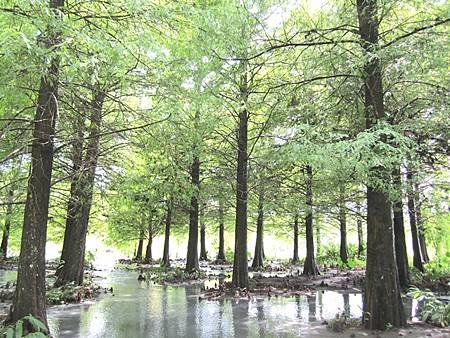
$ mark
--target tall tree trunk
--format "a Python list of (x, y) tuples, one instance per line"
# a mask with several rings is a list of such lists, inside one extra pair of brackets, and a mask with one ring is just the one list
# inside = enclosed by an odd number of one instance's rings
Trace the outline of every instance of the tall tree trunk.
[(358, 242), (358, 254), (357, 252), (358, 258), (361, 258), (364, 252), (364, 244), (363, 227), (363, 223), (360, 213), (361, 215), (361, 208), (358, 204), (357, 228)]
[(195, 190), (191, 198), (190, 213), (189, 234), (187, 255), (186, 270), (187, 272), (191, 272), (195, 271), (199, 269), (198, 250), (198, 234), (199, 212), (199, 206), (198, 197), (200, 182), (199, 176), (200, 168), (200, 162), (198, 157), (195, 154), (191, 168), (191, 182)]
[[(200, 180), (200, 164), (198, 144), (197, 138), (194, 142), (192, 147), (193, 153), (191, 168), (191, 183), (194, 190), (191, 199), (191, 203), (189, 215), (190, 219), (189, 226), (189, 234), (186, 265), (185, 271), (189, 272), (199, 270), (198, 243), (199, 208)], [(194, 119), (194, 126), (195, 132), (198, 132), (200, 120), (200, 113), (197, 109)]]
[(8, 258), (7, 257), (8, 244), (9, 236), (11, 225), (11, 221), (13, 212), (14, 192), (14, 185), (12, 184), (8, 192), (8, 202), (7, 209), (5, 217), (5, 223), (2, 237), (1, 248), (1, 252), (4, 259)]
[(218, 251), (217, 260), (221, 260), (223, 261), (227, 258), (225, 257), (224, 238), (224, 208), (222, 199), (220, 196), (219, 201), (219, 247)]
[(316, 229), (315, 227), (316, 233), (316, 256), (319, 255), (320, 255), (322, 246), (321, 245), (321, 228), (319, 224), (316, 224)]
[(317, 276), (319, 273), (316, 263), (315, 258), (314, 240), (313, 225), (313, 194), (312, 185), (313, 177), (312, 168), (309, 164), (306, 167), (306, 204), (307, 208), (305, 221), (306, 229), (306, 247), (307, 251), (303, 269), (303, 275), (312, 276)]
[(257, 230), (255, 247), (254, 258), (252, 264), (252, 269), (257, 270), (264, 266), (263, 247), (264, 220), (264, 194), (261, 190), (258, 197), (258, 209), (257, 226)]
[(347, 226), (346, 217), (345, 194), (345, 189), (344, 185), (340, 185), (339, 208), (339, 213), (340, 235), (340, 256), (341, 260), (344, 264), (348, 264), (348, 258), (347, 235)]
[(204, 218), (204, 213), (202, 212), (200, 216), (200, 255), (199, 259), (203, 261), (207, 261), (206, 241), (206, 230)]
[[(92, 203), (95, 178), (95, 173), (97, 166), (99, 154), (100, 133), (103, 111), (102, 111), (104, 100), (107, 94), (102, 90), (94, 90), (91, 105), (91, 109), (89, 139), (85, 155), (82, 161), (79, 177), (75, 182), (76, 186), (74, 189), (75, 196), (73, 199), (74, 204), (73, 219), (68, 231), (69, 240), (65, 240), (62, 253), (63, 265), (58, 274), (55, 286), (58, 286), (73, 282), (77, 285), (83, 284), (86, 240)], [(68, 210), (68, 214), (72, 211)]]
[(143, 256), (143, 250), (144, 234), (143, 230), (141, 230), (138, 242), (137, 252), (136, 253), (135, 260), (141, 261)]
[(76, 136), (72, 142), (72, 151), (71, 155), (72, 163), (72, 169), (70, 193), (67, 208), (65, 230), (62, 251), (60, 261), (60, 265), (56, 272), (57, 277), (60, 274), (70, 252), (69, 248), (73, 242), (72, 235), (76, 226), (77, 218), (80, 212), (80, 203), (79, 199), (81, 186), (80, 181), (82, 175), (83, 155), (83, 146), (85, 134), (85, 118), (83, 114), (79, 113), (76, 117), (72, 129)]
[(150, 217), (148, 229), (148, 241), (145, 255), (144, 262), (148, 264), (152, 262), (153, 261), (152, 252), (152, 244), (154, 235), (152, 218)]
[[(154, 237), (149, 237), (147, 246), (146, 248), (146, 252), (144, 262), (147, 263), (147, 264), (152, 262), (153, 261), (152, 252), (152, 244), (153, 238)], [(150, 234), (148, 235), (150, 236)]]
[(248, 179), (247, 175), (248, 165), (248, 155), (247, 151), (248, 145), (248, 120), (249, 116), (246, 106), (248, 99), (247, 61), (243, 59), (240, 63), (241, 74), (240, 85), (240, 99), (242, 103), (239, 114), (238, 137), (237, 171), (236, 198), (236, 211), (235, 234), (235, 246), (233, 268), (232, 283), (234, 287), (248, 288), (249, 284), (248, 273), (247, 246), (247, 221)]
[(401, 175), (400, 168), (399, 168), (393, 172), (393, 180), (396, 190), (399, 192), (398, 197), (394, 204), (393, 209), (394, 236), (395, 240), (394, 242), (395, 246), (396, 259), (398, 272), (399, 276), (399, 282), (401, 287), (405, 288), (409, 286), (409, 273), (407, 252), (405, 236), (403, 211), (402, 192)]
[(166, 267), (170, 267), (169, 245), (170, 243), (170, 230), (172, 219), (173, 200), (171, 197), (167, 203), (167, 208), (165, 222), (165, 237), (164, 244), (163, 255), (161, 263), (161, 266)]
[(426, 242), (425, 234), (425, 230), (422, 217), (421, 208), (421, 204), (419, 190), (419, 186), (417, 183), (414, 185), (415, 191), (415, 200), (416, 216), (418, 232), (419, 242), (421, 251), (421, 255), (424, 262), (427, 263), (429, 262), (429, 257)]
[(295, 264), (299, 262), (299, 258), (298, 249), (299, 249), (298, 244), (299, 230), (299, 226), (298, 222), (299, 220), (299, 216), (297, 212), (296, 212), (294, 216), (294, 247), (293, 254), (292, 263)]
[[(53, 161), (55, 125), (58, 113), (59, 58), (53, 55), (48, 66), (41, 78), (33, 127), (33, 138), (31, 152), (31, 167), (26, 198), (23, 227), (16, 288), (12, 305), (6, 323), (12, 323), (30, 314), (42, 322), (47, 328), (45, 276), (45, 251), (50, 191)], [(61, 37), (60, 31), (50, 24), (47, 29), (46, 40), (46, 47), (50, 51), (60, 43)], [(62, 19), (60, 10), (64, 5), (64, 0), (50, 0), (50, 7), (56, 17)], [(25, 330), (34, 331), (33, 326), (25, 322)]]
[[(367, 253), (364, 306), (364, 322), (367, 329), (384, 329), (389, 325), (396, 327), (402, 326), (406, 323), (401, 296), (393, 242), (393, 227), (391, 215), (391, 204), (386, 193), (378, 188), (371, 186), (369, 181), (367, 188)], [(364, 67), (365, 82), (364, 86), (365, 92), (365, 108), (366, 128), (370, 129), (380, 120), (384, 120), (385, 115), (383, 97), (382, 78), (380, 60), (376, 55), (378, 43), (378, 30), (379, 22), (377, 12), (377, 0), (357, 0), (357, 9), (360, 35), (363, 47), (367, 55)], [(370, 175), (388, 180), (390, 173), (379, 167), (369, 168)]]
[(413, 266), (419, 270), (419, 271), (424, 272), (424, 269), (422, 260), (419, 240), (416, 220), (416, 209), (414, 195), (414, 189), (412, 181), (414, 177), (410, 169), (407, 173), (408, 189), (407, 199), (409, 218), (410, 222), (412, 243), (413, 251)]

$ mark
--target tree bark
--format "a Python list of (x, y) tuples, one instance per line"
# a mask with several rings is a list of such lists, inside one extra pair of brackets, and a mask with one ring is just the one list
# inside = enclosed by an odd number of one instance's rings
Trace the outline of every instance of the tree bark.
[(316, 249), (316, 256), (319, 255), (320, 255), (322, 246), (321, 245), (321, 229), (319, 225), (320, 224), (316, 224), (315, 231), (316, 229), (316, 246), (315, 251)]
[(393, 215), (395, 246), (396, 260), (400, 286), (403, 288), (407, 288), (409, 285), (409, 273), (407, 252), (405, 236), (403, 210), (402, 194), (401, 173), (399, 168), (393, 174), (393, 181), (396, 188), (399, 193), (399, 197), (397, 199), (394, 203), (393, 210)]
[(69, 201), (68, 199), (65, 230), (62, 251), (60, 261), (60, 265), (56, 272), (57, 277), (61, 273), (62, 268), (67, 260), (67, 256), (71, 254), (69, 248), (74, 240), (71, 236), (74, 231), (80, 211), (80, 200), (79, 202), (80, 194), (80, 189), (82, 189), (80, 182), (82, 174), (81, 171), (83, 163), (83, 148), (85, 133), (85, 119), (82, 113), (76, 115), (76, 119), (72, 128), (76, 136), (72, 142), (72, 174)]
[(358, 258), (361, 258), (364, 252), (364, 245), (363, 226), (363, 222), (361, 216), (360, 217), (361, 211), (361, 205), (358, 204), (358, 208), (357, 225), (358, 245)]
[(142, 260), (143, 252), (144, 233), (141, 229), (140, 233), (135, 259), (135, 260), (140, 261)]
[[(378, 188), (371, 186), (369, 181), (367, 188), (367, 252), (364, 305), (364, 324), (367, 329), (385, 329), (390, 325), (397, 327), (402, 326), (406, 323), (401, 296), (393, 242), (393, 228), (391, 214), (391, 204), (386, 193)], [(377, 12), (377, 0), (357, 0), (357, 9), (359, 28), (362, 44), (366, 54), (366, 62), (364, 66), (364, 72), (365, 82), (364, 87), (366, 128), (370, 129), (380, 120), (384, 119), (385, 115), (383, 96), (382, 77), (380, 61), (376, 55), (378, 42), (378, 30), (379, 22)], [(369, 174), (387, 181), (390, 174), (385, 169), (378, 167), (369, 168)]]
[(204, 214), (202, 213), (200, 217), (200, 255), (199, 259), (203, 261), (207, 261), (206, 241), (206, 229), (204, 219)]
[(171, 197), (170, 199), (167, 203), (167, 207), (165, 223), (165, 236), (163, 254), (161, 265), (162, 266), (167, 268), (170, 267), (169, 245), (170, 243), (170, 230), (172, 219), (173, 200)]
[(2, 237), (1, 248), (1, 253), (4, 259), (8, 258), (7, 257), (8, 244), (9, 236), (11, 225), (11, 221), (13, 212), (14, 192), (14, 187), (12, 184), (11, 187), (8, 192), (8, 202), (7, 209), (5, 217), (5, 223)]
[[(103, 110), (103, 105), (106, 95), (103, 90), (98, 89), (93, 91), (93, 96), (91, 104), (91, 109), (89, 137), (86, 152), (81, 164), (79, 177), (75, 181), (74, 196), (70, 196), (73, 203), (73, 211), (68, 209), (68, 215), (72, 212), (71, 217), (70, 226), (65, 234), (69, 236), (69, 240), (64, 240), (62, 255), (63, 264), (57, 276), (55, 286), (60, 286), (72, 282), (79, 286), (83, 283), (86, 242), (87, 233), (92, 203), (95, 178), (95, 173), (97, 166), (100, 151), (99, 147), (101, 126)], [(69, 225), (69, 220), (65, 223)]]
[[(191, 183), (194, 190), (191, 199), (191, 203), (189, 215), (190, 219), (189, 226), (189, 234), (186, 265), (185, 271), (189, 272), (199, 270), (198, 243), (199, 208), (200, 180), (200, 164), (198, 144), (197, 138), (192, 145), (193, 154), (191, 168)], [(198, 132), (200, 120), (200, 113), (197, 109), (194, 119), (194, 132)]]
[(248, 288), (249, 284), (248, 273), (247, 246), (247, 212), (248, 190), (247, 174), (248, 166), (248, 155), (247, 151), (248, 145), (248, 112), (246, 106), (248, 98), (247, 60), (242, 60), (240, 63), (241, 72), (240, 87), (240, 99), (242, 104), (239, 111), (238, 138), (237, 169), (236, 200), (235, 244), (232, 281), (233, 287)]
[(413, 266), (419, 270), (419, 271), (424, 272), (423, 262), (422, 261), (421, 252), (418, 234), (416, 219), (416, 209), (414, 195), (414, 189), (412, 181), (413, 177), (411, 170), (408, 170), (407, 176), (408, 186), (408, 190), (407, 199), (409, 219), (410, 221), (411, 233), (413, 252)]
[(264, 194), (261, 190), (258, 197), (258, 209), (257, 226), (257, 230), (255, 247), (254, 258), (252, 264), (252, 268), (255, 270), (261, 269), (264, 265), (263, 248), (264, 221)]
[[(31, 150), (31, 168), (28, 182), (27, 195), (25, 206), (23, 227), (16, 288), (12, 305), (6, 323), (13, 323), (30, 314), (42, 322), (47, 328), (45, 276), (45, 251), (49, 202), (53, 161), (55, 126), (58, 110), (59, 57), (52, 56), (48, 66), (41, 78), (33, 129), (33, 138)], [(50, 50), (54, 49), (60, 43), (61, 37), (60, 31), (49, 25), (46, 37), (46, 47)], [(50, 8), (56, 17), (62, 19), (60, 10), (64, 5), (64, 0), (50, 0)], [(34, 331), (33, 326), (25, 322), (26, 331)]]
[(194, 154), (193, 162), (191, 168), (191, 182), (195, 190), (191, 198), (190, 213), (189, 234), (186, 266), (185, 270), (188, 272), (192, 272), (199, 269), (198, 252), (198, 232), (199, 212), (199, 208), (198, 195), (200, 183), (199, 175), (200, 169), (200, 162), (198, 157)]
[(220, 260), (225, 261), (226, 259), (225, 255), (224, 240), (224, 208), (222, 199), (220, 197), (219, 202), (219, 247), (218, 251), (217, 260)]
[(417, 183), (414, 185), (415, 189), (415, 201), (416, 213), (416, 217), (418, 232), (419, 242), (421, 251), (421, 255), (424, 262), (424, 263), (428, 263), (430, 259), (429, 258), (426, 242), (425, 234), (425, 230), (422, 217), (421, 210), (421, 203), (419, 195), (419, 186)]
[(306, 206), (307, 208), (305, 221), (306, 229), (306, 246), (307, 251), (302, 274), (309, 276), (316, 276), (320, 274), (318, 268), (316, 264), (315, 257), (313, 225), (313, 196), (312, 183), (313, 177), (312, 168), (309, 164), (306, 167)]
[(346, 218), (345, 193), (344, 189), (345, 189), (343, 185), (340, 186), (339, 209), (339, 213), (340, 235), (340, 256), (341, 260), (344, 264), (348, 264), (348, 258), (347, 235), (347, 225)]
[(145, 254), (144, 263), (150, 264), (153, 260), (152, 253), (152, 244), (154, 235), (152, 219), (149, 220), (148, 233), (148, 241)]
[(298, 263), (299, 261), (298, 248), (299, 250), (298, 244), (299, 230), (299, 226), (298, 222), (299, 220), (299, 216), (297, 212), (296, 212), (294, 216), (294, 246), (292, 262), (294, 264)]

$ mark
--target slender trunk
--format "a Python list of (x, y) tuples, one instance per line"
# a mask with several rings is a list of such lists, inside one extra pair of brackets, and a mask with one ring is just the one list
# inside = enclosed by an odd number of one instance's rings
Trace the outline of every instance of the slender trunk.
[(149, 237), (148, 242), (146, 249), (146, 252), (144, 262), (147, 263), (147, 264), (152, 262), (153, 261), (152, 252), (152, 245), (153, 237)]
[(416, 213), (416, 217), (418, 232), (420, 246), (422, 258), (425, 263), (428, 263), (430, 259), (429, 258), (426, 242), (425, 234), (425, 230), (422, 217), (421, 208), (421, 203), (419, 195), (419, 185), (415, 183), (415, 201)]
[[(366, 328), (383, 330), (390, 325), (397, 327), (402, 326), (406, 323), (400, 290), (399, 280), (394, 249), (393, 227), (391, 215), (391, 204), (387, 194), (378, 188), (370, 186), (370, 181), (367, 187), (367, 254), (364, 303), (364, 323)], [(370, 129), (380, 120), (384, 120), (385, 114), (384, 108), (381, 66), (379, 58), (374, 56), (377, 52), (379, 22), (377, 12), (377, 0), (357, 0), (357, 7), (359, 30), (363, 47), (367, 55), (364, 67), (365, 81), (364, 85), (365, 95), (364, 105), (365, 109), (366, 128)], [(374, 167), (369, 169), (369, 174), (378, 178), (383, 178), (387, 181), (390, 174), (381, 167)]]
[(340, 188), (339, 209), (339, 213), (340, 235), (340, 256), (341, 260), (344, 264), (348, 264), (348, 258), (347, 235), (347, 224), (346, 219), (345, 192), (344, 190), (345, 188), (342, 184)]
[(398, 271), (399, 275), (399, 282), (401, 287), (404, 288), (408, 287), (409, 283), (409, 273), (407, 252), (405, 236), (403, 211), (402, 192), (401, 175), (399, 167), (393, 174), (393, 181), (396, 188), (400, 195), (394, 203), (393, 210), (394, 236), (395, 240), (394, 242), (397, 266)]
[(152, 219), (150, 219), (148, 229), (148, 241), (147, 245), (146, 250), (144, 261), (147, 264), (152, 262), (153, 261), (152, 252), (152, 243), (154, 235), (153, 230), (153, 226)]
[(249, 116), (246, 106), (248, 98), (247, 60), (241, 60), (240, 98), (242, 103), (239, 114), (238, 139), (237, 169), (236, 200), (235, 244), (232, 281), (233, 287), (248, 288), (249, 284), (248, 271), (247, 248), (247, 211), (248, 189), (247, 175), (248, 165), (248, 155), (247, 151), (248, 145), (248, 120)]
[(358, 258), (361, 258), (363, 256), (364, 252), (364, 244), (363, 227), (363, 223), (360, 213), (361, 215), (361, 208), (362, 207), (358, 206), (357, 226), (358, 244), (358, 254), (357, 252)]
[[(191, 167), (191, 183), (194, 190), (192, 195), (189, 215), (190, 219), (189, 226), (189, 234), (186, 264), (185, 270), (188, 272), (199, 270), (198, 243), (199, 208), (200, 178), (200, 162), (198, 150), (197, 138), (192, 145), (193, 155)], [(194, 132), (198, 132), (200, 120), (200, 113), (197, 109), (194, 119)]]
[(316, 256), (321, 254), (321, 229), (320, 225), (316, 223), (316, 228), (315, 226), (316, 234)]
[(416, 219), (416, 208), (415, 204), (413, 182), (412, 184), (413, 176), (411, 170), (408, 170), (407, 176), (408, 186), (408, 190), (407, 199), (409, 218), (410, 222), (412, 243), (413, 251), (413, 266), (419, 270), (419, 271), (424, 272), (424, 269), (422, 260), (419, 240)]
[(305, 221), (306, 229), (306, 247), (307, 251), (303, 269), (303, 275), (312, 276), (316, 276), (320, 274), (316, 264), (315, 257), (313, 225), (313, 197), (312, 182), (313, 178), (312, 167), (309, 165), (307, 165), (306, 170), (306, 204), (307, 208)]
[(77, 115), (72, 128), (76, 136), (72, 142), (72, 174), (70, 192), (67, 208), (65, 230), (62, 251), (60, 261), (61, 264), (56, 271), (56, 275), (59, 276), (66, 261), (68, 256), (71, 254), (69, 248), (74, 239), (71, 237), (76, 225), (76, 219), (80, 213), (79, 209), (80, 205), (79, 201), (80, 195), (79, 191), (81, 187), (80, 180), (82, 175), (81, 170), (83, 163), (83, 144), (85, 133), (85, 119), (83, 114), (79, 113)]
[(258, 209), (257, 226), (257, 230), (255, 248), (254, 257), (252, 267), (254, 270), (258, 270), (264, 266), (263, 247), (264, 220), (264, 195), (261, 190), (258, 197)]
[(139, 238), (137, 250), (135, 258), (135, 260), (139, 260), (138, 261), (142, 260), (143, 252), (143, 251), (144, 233), (142, 229), (140, 232), (140, 236)]
[[(100, 90), (94, 90), (91, 105), (92, 111), (90, 121), (89, 139), (85, 155), (82, 161), (79, 177), (75, 181), (74, 196), (70, 196), (74, 204), (73, 218), (66, 234), (69, 236), (69, 240), (65, 239), (62, 254), (63, 265), (58, 274), (55, 286), (58, 286), (73, 282), (77, 285), (83, 284), (86, 241), (93, 196), (95, 177), (99, 154), (100, 133), (102, 117), (102, 111), (104, 100), (106, 95), (104, 91)], [(68, 215), (72, 211), (68, 210)]]
[(206, 241), (206, 229), (204, 219), (204, 214), (202, 213), (200, 217), (200, 255), (199, 259), (203, 261), (207, 261)]
[(299, 261), (298, 249), (299, 249), (298, 245), (299, 229), (299, 223), (298, 225), (299, 220), (299, 216), (297, 212), (296, 211), (294, 218), (294, 248), (292, 262), (294, 264), (298, 263)]
[(161, 266), (166, 267), (170, 267), (169, 247), (170, 241), (170, 229), (172, 220), (172, 216), (173, 200), (171, 197), (170, 199), (167, 203), (167, 207), (165, 223), (165, 237), (164, 244), (163, 255), (161, 263)]
[(12, 184), (11, 187), (8, 192), (8, 202), (7, 209), (5, 217), (5, 224), (2, 237), (1, 248), (1, 252), (4, 259), (8, 258), (7, 257), (8, 243), (10, 230), (11, 226), (11, 222), (13, 210), (14, 194), (14, 187)]
[(217, 260), (223, 260), (223, 262), (226, 258), (225, 256), (224, 239), (224, 211), (223, 202), (221, 198), (219, 200), (219, 248), (217, 258)]
[[(50, 191), (53, 161), (55, 125), (58, 113), (58, 97), (59, 57), (52, 56), (48, 66), (41, 78), (33, 127), (33, 138), (31, 150), (31, 167), (28, 185), (20, 252), (16, 288), (12, 305), (6, 323), (12, 323), (30, 314), (42, 322), (47, 328), (45, 274), (45, 251)], [(53, 49), (60, 43), (61, 35), (57, 28), (49, 26), (46, 37), (46, 46), (49, 51)], [(50, 7), (56, 17), (62, 19), (60, 10), (64, 5), (64, 0), (50, 0)], [(25, 323), (26, 331), (36, 331), (31, 324)]]
[(191, 182), (195, 190), (191, 198), (190, 215), (188, 248), (187, 253), (186, 271), (191, 272), (195, 271), (199, 269), (198, 252), (198, 234), (199, 212), (198, 192), (200, 183), (199, 177), (200, 167), (200, 162), (198, 157), (194, 156), (193, 162), (191, 168)]

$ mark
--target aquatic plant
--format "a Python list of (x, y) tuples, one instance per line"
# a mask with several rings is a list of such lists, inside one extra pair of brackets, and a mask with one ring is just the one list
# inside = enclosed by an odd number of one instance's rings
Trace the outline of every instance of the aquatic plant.
[(446, 327), (450, 326), (450, 305), (438, 300), (434, 293), (429, 290), (421, 290), (415, 287), (409, 290), (408, 295), (422, 303), (419, 309), (419, 314), (421, 319), (434, 325), (442, 327)]

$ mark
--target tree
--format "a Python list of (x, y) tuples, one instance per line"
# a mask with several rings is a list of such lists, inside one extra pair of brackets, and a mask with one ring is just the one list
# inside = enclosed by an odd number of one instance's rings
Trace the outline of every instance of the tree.
[(409, 283), (409, 273), (408, 260), (405, 236), (403, 211), (402, 190), (401, 174), (400, 169), (394, 171), (393, 176), (393, 183), (398, 191), (398, 196), (396, 200), (393, 205), (393, 217), (394, 235), (394, 239), (397, 268), (399, 275), (399, 282), (401, 287), (404, 288), (408, 287)]
[(304, 168), (306, 179), (306, 207), (307, 207), (305, 220), (306, 236), (306, 242), (307, 252), (303, 268), (302, 275), (313, 276), (317, 276), (319, 273), (316, 263), (315, 258), (314, 242), (313, 217), (313, 170), (310, 165), (306, 165), (305, 170)]
[(83, 284), (86, 240), (93, 195), (95, 175), (99, 154), (99, 148), (101, 124), (103, 114), (102, 110), (106, 94), (103, 89), (98, 88), (93, 91), (92, 97), (89, 138), (85, 155), (81, 157), (80, 166), (78, 176), (72, 183), (70, 201), (69, 200), (68, 214), (62, 255), (63, 267), (59, 270), (55, 286), (59, 286), (73, 282), (78, 285)]
[[(49, 51), (51, 59), (48, 67), (42, 75), (40, 84), (34, 121), (33, 138), (31, 153), (32, 160), (27, 192), (20, 254), (18, 268), (17, 284), (13, 302), (7, 321), (12, 323), (30, 314), (39, 319), (47, 326), (45, 276), (45, 250), (51, 178), (53, 163), (53, 140), (55, 132), (55, 125), (58, 113), (58, 94), (59, 57)], [(49, 23), (46, 34), (45, 47), (50, 51), (60, 44), (62, 36), (57, 24)], [(55, 22), (62, 20), (63, 0), (51, 0), (49, 7)], [(31, 324), (27, 322), (26, 327), (31, 333), (34, 329)]]
[[(192, 272), (199, 269), (198, 252), (198, 234), (199, 212), (200, 175), (200, 160), (198, 152), (198, 146), (195, 142), (193, 145), (193, 155), (190, 173), (191, 177), (191, 181), (193, 188), (189, 213), (189, 234), (186, 264), (186, 271)], [(197, 130), (198, 129), (200, 114), (197, 110), (194, 119), (194, 124)]]
[(346, 217), (345, 194), (345, 188), (342, 184), (340, 187), (339, 206), (339, 213), (340, 235), (340, 257), (343, 263), (346, 264), (348, 263), (348, 258), (347, 235), (347, 226)]
[(422, 257), (419, 240), (417, 225), (416, 208), (414, 194), (413, 175), (411, 169), (409, 169), (407, 175), (408, 192), (407, 197), (408, 211), (411, 230), (411, 235), (413, 251), (413, 263), (414, 267), (418, 269), (419, 271), (424, 272), (423, 262), (422, 261)]
[[(373, 329), (384, 329), (389, 325), (396, 327), (405, 325), (405, 317), (402, 303), (394, 250), (391, 211), (391, 206), (388, 195), (379, 187), (373, 185), (369, 182), (367, 188), (367, 250), (366, 279), (364, 303), (364, 320), (366, 328)], [(377, 53), (379, 21), (377, 13), (378, 9), (376, 0), (357, 0), (357, 7), (358, 20), (362, 46), (366, 54), (367, 59), (364, 65), (364, 109), (367, 129), (371, 128), (378, 122), (385, 117), (380, 59)], [(371, 174), (385, 180), (389, 173), (379, 167), (374, 167), (370, 169)]]
[(248, 188), (247, 178), (248, 164), (248, 153), (247, 149), (248, 145), (248, 113), (247, 109), (248, 91), (248, 86), (247, 61), (243, 60), (240, 63), (241, 72), (240, 83), (240, 94), (241, 106), (239, 114), (238, 127), (237, 167), (236, 178), (236, 207), (235, 246), (232, 283), (235, 287), (248, 288), (248, 273), (247, 250), (247, 210)]
[(264, 191), (261, 185), (260, 190), (258, 197), (258, 207), (257, 226), (257, 230), (255, 246), (254, 256), (252, 264), (252, 268), (255, 270), (261, 269), (264, 265), (264, 253), (263, 246), (264, 224)]

